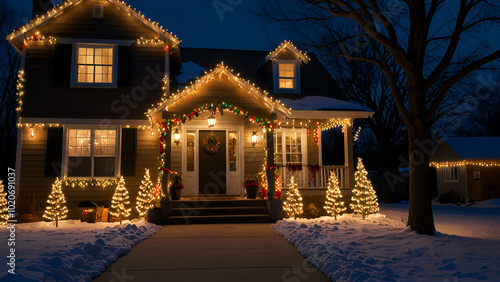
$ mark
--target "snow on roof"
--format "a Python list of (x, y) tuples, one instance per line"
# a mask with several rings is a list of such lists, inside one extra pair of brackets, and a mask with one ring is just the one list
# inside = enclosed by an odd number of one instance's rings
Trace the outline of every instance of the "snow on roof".
[(333, 98), (326, 97), (320, 96), (309, 96), (299, 99), (281, 99), (282, 102), (293, 110), (304, 110), (309, 111), (322, 110), (327, 111), (325, 110), (362, 111), (371, 111), (371, 110), (361, 106), (356, 105), (350, 102), (345, 101)]
[(466, 159), (500, 159), (500, 137), (446, 137), (441, 140), (450, 146), (461, 158)]

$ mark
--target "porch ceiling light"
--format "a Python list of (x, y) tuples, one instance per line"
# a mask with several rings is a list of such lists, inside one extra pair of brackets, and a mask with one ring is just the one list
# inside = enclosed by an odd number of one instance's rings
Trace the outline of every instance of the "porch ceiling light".
[(210, 127), (214, 127), (216, 123), (216, 118), (213, 113), (212, 111), (210, 118), (209, 116), (208, 121), (208, 126)]
[(174, 144), (175, 142), (177, 146), (180, 142), (181, 137), (180, 133), (179, 133), (177, 128), (176, 128), (173, 134), (173, 138)]
[(32, 127), (30, 127), (30, 136), (33, 137), (34, 137), (34, 128)]
[(251, 140), (252, 146), (256, 147), (255, 146), (258, 142), (258, 138), (257, 131), (253, 131), (253, 133), (251, 137)]

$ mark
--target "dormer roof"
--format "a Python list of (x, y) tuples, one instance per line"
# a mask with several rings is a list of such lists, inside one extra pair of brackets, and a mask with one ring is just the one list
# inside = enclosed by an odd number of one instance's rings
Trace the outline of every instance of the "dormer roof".
[(287, 51), (288, 51), (298, 60), (303, 64), (307, 64), (310, 60), (306, 53), (303, 52), (296, 47), (295, 46), (291, 41), (284, 41), (274, 50), (272, 51), (267, 55), (264, 63), (270, 61), (274, 61), (278, 59), (279, 59), (280, 55)]

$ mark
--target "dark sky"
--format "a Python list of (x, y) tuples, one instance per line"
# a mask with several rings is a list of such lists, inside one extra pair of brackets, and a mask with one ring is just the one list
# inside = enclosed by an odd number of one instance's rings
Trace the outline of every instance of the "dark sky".
[[(253, 0), (154, 0), (125, 0), (128, 4), (145, 14), (151, 20), (159, 22), (162, 26), (172, 32), (181, 40), (184, 47), (196, 47), (230, 49), (259, 50), (272, 50), (287, 38), (281, 34), (275, 26), (267, 25), (248, 12), (258, 2)], [(17, 6), (25, 12), (27, 18), (31, 18), (32, 0), (10, 0), (13, 5)], [(218, 13), (214, 3), (226, 5), (227, 11)], [(57, 3), (62, 1), (52, 1)], [(233, 6), (228, 4), (233, 2)]]

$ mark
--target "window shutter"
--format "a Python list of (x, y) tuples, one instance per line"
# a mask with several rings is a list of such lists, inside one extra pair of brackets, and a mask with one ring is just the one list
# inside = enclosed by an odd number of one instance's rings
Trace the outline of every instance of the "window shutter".
[(54, 83), (57, 85), (63, 85), (70, 86), (71, 76), (72, 54), (72, 44), (57, 44), (55, 50), (55, 58), (54, 63), (55, 61)]
[(63, 144), (63, 128), (48, 128), (47, 131), (46, 162), (45, 160), (45, 177), (61, 177), (62, 160)]
[(132, 47), (128, 46), (119, 46), (118, 49), (118, 86), (132, 86), (132, 74), (133, 70), (132, 57)]
[(137, 151), (137, 129), (125, 128), (122, 131), (122, 138), (121, 161), (121, 174), (124, 176), (135, 176), (135, 171)]

